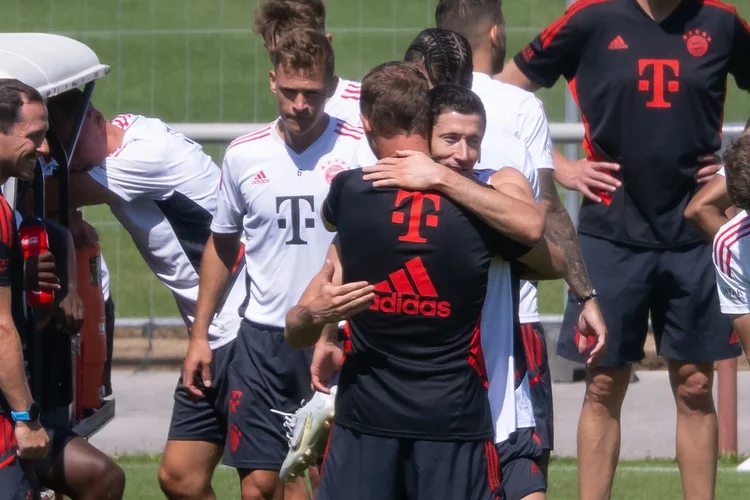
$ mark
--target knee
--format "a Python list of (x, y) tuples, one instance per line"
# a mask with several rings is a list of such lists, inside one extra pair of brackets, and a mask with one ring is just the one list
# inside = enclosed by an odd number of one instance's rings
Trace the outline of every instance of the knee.
[(211, 481), (206, 480), (199, 475), (191, 474), (186, 474), (181, 470), (162, 463), (158, 472), (158, 477), (160, 488), (167, 498), (174, 500), (183, 500), (195, 498), (202, 498)]
[(629, 377), (622, 380), (624, 376), (613, 376), (612, 374), (600, 372), (595, 372), (589, 378), (586, 390), (584, 404), (594, 411), (611, 414), (618, 413), (623, 401)]
[(241, 496), (242, 500), (274, 500), (278, 495), (278, 491), (281, 486), (280, 479), (274, 474), (265, 472), (260, 475), (257, 470), (250, 479), (246, 477), (242, 482), (241, 487)]
[(702, 413), (713, 412), (712, 378), (707, 374), (696, 370), (685, 377), (676, 385), (675, 394), (678, 403), (678, 407), (681, 411), (691, 413), (695, 412)]
[(93, 481), (90, 490), (96, 492), (96, 498), (115, 500), (121, 499), (124, 494), (126, 480), (124, 471), (112, 460), (102, 460), (93, 465), (90, 470)]

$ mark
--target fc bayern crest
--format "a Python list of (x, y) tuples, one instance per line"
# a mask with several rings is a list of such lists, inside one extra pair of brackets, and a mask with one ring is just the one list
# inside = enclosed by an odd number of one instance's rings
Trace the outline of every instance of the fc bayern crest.
[(683, 38), (686, 42), (688, 52), (695, 57), (702, 57), (708, 52), (709, 46), (712, 39), (706, 32), (698, 29), (687, 31)]
[(326, 181), (330, 185), (336, 175), (341, 172), (350, 168), (344, 161), (336, 159), (326, 161), (322, 166), (322, 169), (324, 173)]

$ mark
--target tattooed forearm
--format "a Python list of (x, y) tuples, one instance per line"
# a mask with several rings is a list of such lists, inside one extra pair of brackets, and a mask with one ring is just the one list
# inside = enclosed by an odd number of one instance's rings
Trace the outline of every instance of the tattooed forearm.
[(573, 291), (580, 296), (588, 295), (593, 288), (582, 257), (576, 231), (570, 218), (558, 195), (555, 185), (552, 170), (540, 170), (540, 184), (543, 200), (550, 202), (544, 233), (548, 240), (562, 250), (568, 267), (568, 274), (565, 279)]

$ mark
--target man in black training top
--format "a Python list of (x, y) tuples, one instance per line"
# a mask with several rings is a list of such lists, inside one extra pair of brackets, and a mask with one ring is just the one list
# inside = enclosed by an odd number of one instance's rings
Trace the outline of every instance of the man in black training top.
[[(374, 188), (359, 170), (336, 176), (322, 210), (323, 219), (339, 233), (322, 274), (343, 285), (340, 299), (352, 304), (348, 313), (322, 312), (314, 303), (324, 301), (317, 275), (297, 305), (287, 316), (287, 342), (298, 347), (316, 343), (323, 325), (359, 312), (349, 320), (351, 347), (341, 372), (336, 400), (335, 427), (331, 435), (318, 496), (319, 500), (384, 498), (425, 499), (485, 499), (496, 493), (500, 484), (497, 455), (493, 443), (493, 424), (487, 397), (485, 369), (481, 353), (479, 319), (487, 288), (488, 269), (494, 256), (510, 261), (526, 255), (529, 265), (551, 253), (543, 239), (532, 250), (501, 235), (438, 193)], [(406, 149), (427, 153), (431, 114), (427, 80), (417, 67), (409, 63), (393, 62), (376, 67), (363, 79), (361, 101), (364, 128), (374, 152), (381, 158)], [(441, 86), (430, 92), (434, 100), (448, 90), (465, 94), (481, 117), (481, 135), (486, 121), (481, 101), (466, 88)]]
[[(608, 348), (597, 368), (589, 368), (587, 392), (578, 427), (578, 478), (580, 500), (607, 499), (610, 495), (620, 447), (620, 412), (630, 378), (632, 364), (642, 360), (650, 315), (658, 353), (667, 360), (677, 416), (676, 451), (685, 498), (713, 498), (716, 479), (717, 447), (717, 421), (712, 395), (714, 361), (737, 357), (741, 351), (728, 319), (720, 314), (710, 247), (682, 214), (699, 185), (708, 181), (719, 168), (714, 155), (721, 145), (721, 125), (729, 73), (741, 89), (750, 89), (750, 29), (733, 7), (718, 0), (580, 0), (507, 63), (499, 78), (529, 90), (551, 86), (563, 75), (577, 100), (586, 128), (584, 146), (589, 160), (618, 164), (614, 193), (602, 182), (591, 185), (607, 189), (593, 199), (584, 198), (578, 229), (581, 250), (609, 330)], [(580, 298), (570, 293), (558, 345), (561, 356), (581, 360), (576, 345), (575, 321), (580, 311)], [(571, 170), (565, 159), (556, 162), (556, 171)]]

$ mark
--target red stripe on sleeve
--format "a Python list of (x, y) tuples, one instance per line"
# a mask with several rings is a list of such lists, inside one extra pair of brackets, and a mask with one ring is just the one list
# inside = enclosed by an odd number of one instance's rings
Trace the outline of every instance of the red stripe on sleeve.
[(597, 4), (612, 1), (610, 0), (578, 0), (570, 6), (563, 16), (553, 23), (541, 33), (542, 48), (546, 48), (573, 17), (573, 16), (587, 7)]
[(730, 12), (739, 20), (746, 30), (750, 33), (750, 26), (739, 14), (736, 8), (732, 5), (727, 4), (717, 0), (704, 0), (704, 5), (719, 8)]

